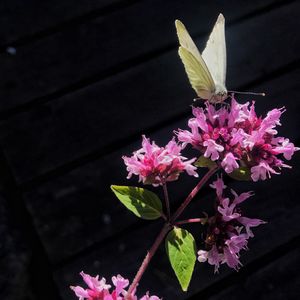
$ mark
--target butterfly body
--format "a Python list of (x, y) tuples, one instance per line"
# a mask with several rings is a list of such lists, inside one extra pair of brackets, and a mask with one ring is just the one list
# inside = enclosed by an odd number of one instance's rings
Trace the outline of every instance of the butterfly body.
[(216, 90), (212, 93), (212, 97), (209, 99), (209, 102), (214, 103), (220, 103), (224, 101), (228, 96), (227, 90), (225, 86), (224, 85), (216, 84), (215, 85)]
[(222, 14), (220, 14), (215, 24), (207, 42), (205, 49), (201, 54), (182, 22), (178, 20), (175, 21), (175, 24), (180, 45), (179, 50), (179, 55), (183, 63), (190, 82), (193, 88), (201, 99), (205, 99), (212, 103), (221, 103), (229, 96), (225, 85), (226, 75), (226, 54), (225, 31), (225, 20)]

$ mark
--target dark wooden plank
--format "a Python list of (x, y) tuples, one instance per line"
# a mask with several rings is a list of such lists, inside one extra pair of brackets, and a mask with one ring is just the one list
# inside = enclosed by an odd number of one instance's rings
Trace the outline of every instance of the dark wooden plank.
[[(49, 300), (55, 299), (60, 300), (57, 290), (53, 281), (50, 264), (40, 240), (34, 227), (32, 219), (24, 203), (21, 193), (16, 184), (5, 159), (2, 149), (0, 149), (0, 177), (2, 189), (0, 199), (0, 231), (1, 237), (0, 256), (0, 260), (2, 271), (0, 278), (0, 293), (3, 299), (21, 299), (27, 300), (40, 299)], [(43, 277), (39, 276), (42, 269)], [(45, 296), (45, 290), (47, 290), (47, 294)]]
[(213, 300), (217, 300), (226, 299), (230, 300), (237, 299), (252, 299), (256, 297), (263, 300), (271, 299), (276, 300), (286, 299), (287, 300), (299, 299), (300, 295), (300, 278), (299, 274), (300, 256), (299, 254), (300, 250), (299, 246), (277, 258), (274, 262), (258, 271), (242, 281), (239, 280), (217, 295), (212, 296), (206, 299)]
[[(175, 49), (154, 60), (107, 80), (93, 85), (55, 101), (38, 106), (27, 112), (18, 115), (1, 124), (0, 138), (19, 184), (22, 183), (81, 157), (96, 152), (102, 153), (107, 150), (108, 144), (118, 148), (120, 140), (137, 134), (168, 119), (172, 119), (186, 110), (194, 95), (188, 83)], [(264, 75), (288, 64), (299, 58), (299, 53), (293, 49), (300, 43), (289, 30), (295, 27), (297, 22), (297, 4), (274, 10), (265, 15), (261, 15), (250, 19), (236, 26), (228, 28), (229, 86), (236, 87), (247, 84), (253, 80), (263, 80)], [(244, 34), (258, 36), (264, 28), (269, 36), (261, 39), (269, 41), (262, 47), (260, 38), (244, 39)], [(258, 101), (268, 101), (268, 98), (262, 98)], [(253, 60), (253, 52), (258, 54)], [(294, 100), (283, 94), (284, 98)], [(294, 84), (287, 80), (288, 85)]]
[(28, 39), (32, 39), (32, 36), (45, 34), (49, 31), (57, 30), (57, 26), (64, 26), (78, 18), (80, 22), (84, 14), (85, 15), (90, 14), (96, 10), (100, 14), (105, 8), (110, 7), (117, 3), (124, 2), (119, 0), (103, 0), (99, 1), (95, 0), (80, 1), (74, 5), (74, 2), (66, 0), (62, 1), (58, 0), (46, 1), (31, 0), (27, 1), (9, 0), (2, 0), (0, 7), (0, 26), (1, 46), (4, 45), (8, 46), (11, 44), (15, 46), (20, 44), (20, 38), (24, 42)]
[[(134, 143), (119, 149), (77, 169), (62, 175), (26, 193), (26, 202), (35, 222), (36, 227), (47, 250), (50, 258), (54, 262), (58, 262), (91, 246), (95, 243), (99, 243), (105, 239), (135, 224), (136, 220), (116, 200), (108, 187), (112, 184), (137, 184), (135, 178), (129, 182), (125, 179), (126, 175), (125, 167), (120, 157), (125, 154), (129, 155), (134, 150), (140, 147), (140, 139)], [(300, 70), (296, 70), (256, 87), (260, 89), (265, 89), (269, 91), (269, 96), (257, 101), (257, 110), (262, 114), (275, 107), (280, 107), (286, 104), (287, 110), (283, 119), (283, 125), (279, 132), (284, 135), (299, 143), (300, 137), (298, 129), (300, 125), (299, 114), (300, 105), (299, 101), (294, 101), (298, 94), (298, 83), (296, 79), (300, 76)], [(179, 127), (186, 128), (186, 117), (180, 121), (176, 121), (161, 129), (151, 133), (151, 138), (155, 139), (162, 146), (172, 135), (172, 130)], [(179, 199), (185, 196), (189, 189), (195, 184), (195, 180), (185, 177), (184, 184), (179, 187), (175, 184), (171, 184), (171, 190), (175, 189), (173, 195)], [(293, 177), (293, 171), (285, 170), (284, 173), (289, 173), (291, 181)], [(292, 161), (292, 165), (297, 166), (297, 161)], [(98, 233), (98, 228), (101, 228), (101, 234)]]
[[(246, 269), (248, 264), (253, 263), (262, 257), (267, 257), (283, 245), (298, 237), (300, 226), (297, 221), (300, 210), (296, 186), (299, 182), (299, 169), (295, 169), (292, 174), (275, 178), (269, 181), (249, 184), (233, 182), (229, 185), (239, 192), (251, 189), (256, 191), (256, 195), (243, 206), (247, 216), (262, 218), (270, 223), (255, 229), (255, 237), (249, 243), (250, 250), (242, 254), (241, 260)], [(71, 293), (68, 288), (69, 284), (79, 282), (78, 273), (80, 269), (95, 274), (100, 274), (107, 277), (120, 273), (132, 278), (145, 252), (150, 245), (160, 225), (151, 223), (143, 228), (138, 228), (108, 243), (103, 243), (97, 248), (55, 272), (56, 281), (60, 288), (63, 299), (70, 299)], [(149, 289), (166, 299), (185, 299), (206, 289), (234, 272), (223, 265), (218, 276), (213, 274), (213, 268), (207, 264), (198, 264), (188, 293), (182, 293), (171, 269), (168, 265), (167, 259), (163, 247), (161, 247), (140, 285), (142, 291)], [(212, 205), (211, 197), (204, 197), (199, 204), (198, 200), (191, 204), (190, 215), (194, 215), (196, 211), (202, 210), (204, 205)], [(269, 262), (262, 260), (255, 268), (259, 269)], [(298, 156), (295, 162), (300, 162)]]
[[(130, 155), (133, 150), (139, 148), (141, 140), (103, 157), (100, 159), (65, 174), (30, 191), (25, 192), (26, 203), (34, 219), (35, 224), (50, 258), (53, 263), (59, 263), (63, 260), (79, 253), (88, 247), (93, 247), (95, 243), (100, 243), (104, 240), (131, 228), (137, 221), (129, 211), (125, 210), (122, 204), (115, 198), (110, 189), (110, 184), (129, 185), (137, 185), (137, 179), (126, 180), (126, 168), (121, 158), (124, 154)], [(176, 184), (170, 184), (176, 191), (171, 191), (172, 195), (183, 196), (197, 183), (196, 179), (189, 181), (190, 177), (184, 176), (183, 187), (176, 188)], [(178, 122), (154, 134), (162, 145), (172, 134), (172, 129), (180, 124)], [(160, 190), (160, 197), (164, 196)], [(101, 227), (101, 234), (97, 231)]]
[[(235, 19), (269, 5), (284, 2), (274, 0), (260, 1), (256, 0), (249, 3), (242, 3), (236, 0), (201, 3), (195, 0), (188, 2), (182, 0), (170, 1), (147, 0), (108, 15), (90, 20), (85, 23), (72, 26), (31, 44), (18, 47), (16, 56), (5, 53), (0, 56), (0, 71), (1, 111), (13, 108), (21, 104), (25, 104), (34, 99), (38, 101), (47, 100), (98, 80), (106, 76), (117, 72), (138, 63), (160, 51), (164, 51), (176, 43), (176, 39), (174, 27), (174, 18), (182, 18), (190, 25), (192, 33), (204, 33), (210, 31), (216, 17), (220, 10), (224, 12), (227, 17), (228, 21)], [(5, 117), (4, 111), (1, 117)]]
[(0, 298), (6, 299), (35, 300), (34, 296), (32, 293), (32, 288), (29, 281), (30, 277), (28, 270), (30, 265), (31, 249), (22, 235), (22, 231), (15, 223), (9, 210), (8, 204), (6, 199), (0, 196), (0, 233), (1, 237), (0, 256), (0, 264), (2, 270), (0, 276)]

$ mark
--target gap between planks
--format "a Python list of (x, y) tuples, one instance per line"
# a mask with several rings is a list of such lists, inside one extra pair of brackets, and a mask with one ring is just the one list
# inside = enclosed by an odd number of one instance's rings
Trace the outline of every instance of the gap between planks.
[[(33, 220), (25, 205), (20, 189), (16, 185), (15, 181), (2, 149), (0, 147), (0, 174), (4, 187), (2, 191), (9, 205), (9, 210), (13, 217), (16, 223), (21, 228), (24, 239), (29, 245), (32, 252), (30, 260), (29, 269), (30, 274), (29, 279), (29, 284), (32, 288), (33, 292), (38, 299), (50, 300), (55, 299), (60, 300), (61, 298), (56, 285), (53, 279), (51, 265), (46, 253), (45, 249), (42, 243), (34, 225), (33, 224)], [(40, 276), (40, 271), (43, 270), (42, 276)]]
[(121, 0), (119, 1), (100, 8), (95, 9), (80, 16), (77, 16), (65, 21), (63, 21), (58, 24), (36, 32), (31, 34), (26, 34), (22, 37), (14, 40), (10, 42), (0, 45), (0, 53), (6, 52), (7, 47), (20, 47), (34, 42), (44, 38), (52, 35), (60, 31), (69, 27), (90, 21), (101, 16), (105, 16), (135, 4), (141, 0)]
[[(29, 110), (40, 104), (46, 103), (75, 92), (96, 83), (117, 75), (123, 72), (137, 67), (152, 60), (154, 60), (158, 57), (168, 52), (177, 48), (177, 42), (173, 42), (168, 44), (165, 46), (122, 62), (99, 73), (82, 79), (76, 82), (63, 87), (54, 92), (34, 98), (25, 103), (12, 108), (7, 109), (0, 112), (0, 121), (9, 119), (11, 117)], [(285, 0), (274, 3), (272, 3), (262, 8), (260, 8), (233, 19), (226, 24), (226, 27), (230, 27), (246, 21), (252, 18), (265, 14), (271, 10), (278, 9), (284, 6), (287, 6), (297, 1), (293, 0), (283, 1)], [(201, 32), (201, 31), (193, 35), (195, 40), (205, 35), (208, 32)]]
[[(27, 181), (21, 183), (17, 186), (23, 191), (27, 191), (48, 181), (55, 177), (60, 176), (70, 171), (80, 167), (85, 164), (96, 160), (107, 154), (115, 151), (119, 149), (121, 143), (124, 147), (135, 141), (140, 137), (142, 133), (150, 134), (165, 126), (188, 117), (190, 113), (190, 109), (186, 109), (185, 111), (170, 118), (164, 120), (154, 125), (125, 138), (119, 139), (108, 145), (90, 153), (82, 156), (45, 173), (31, 179)], [(288, 73), (297, 70), (300, 66), (300, 60), (297, 60), (268, 74), (266, 74), (261, 77), (256, 79), (249, 83), (242, 86), (238, 87), (238, 89), (243, 90), (251, 89), (258, 84), (268, 82), (279, 77), (284, 73)], [(299, 143), (299, 141), (295, 141), (295, 143)]]
[(200, 292), (187, 299), (190, 300), (206, 299), (215, 295), (224, 290), (230, 286), (237, 283), (242, 282), (248, 277), (263, 268), (280, 259), (289, 252), (294, 250), (300, 247), (300, 236), (297, 236), (286, 243), (281, 245), (244, 266), (237, 272), (235, 272), (206, 288)]

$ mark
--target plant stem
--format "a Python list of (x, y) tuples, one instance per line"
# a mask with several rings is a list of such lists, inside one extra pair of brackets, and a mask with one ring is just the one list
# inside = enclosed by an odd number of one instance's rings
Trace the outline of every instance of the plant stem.
[(175, 222), (177, 218), (181, 215), (184, 210), (202, 187), (208, 180), (218, 169), (217, 165), (216, 167), (209, 169), (209, 171), (203, 176), (199, 182), (194, 188), (185, 200), (181, 205), (176, 211), (172, 217), (171, 220), (171, 224)]
[[(211, 169), (206, 173), (184, 201), (171, 218), (170, 217), (170, 209), (168, 193), (166, 184), (164, 182), (163, 186), (165, 197), (167, 212), (167, 220), (152, 246), (146, 255), (133, 281), (128, 290), (125, 300), (132, 300), (132, 293), (135, 289), (141, 279), (151, 260), (167, 233), (168, 233), (175, 223), (175, 221), (181, 214), (202, 187), (208, 180), (218, 169), (217, 167)], [(191, 219), (182, 221), (175, 224), (180, 224), (197, 222), (201, 222), (200, 218), (195, 219)], [(166, 217), (162, 214), (163, 218)]]
[(163, 186), (164, 195), (165, 199), (165, 201), (167, 213), (168, 222), (170, 219), (170, 205), (168, 193), (167, 186), (166, 182), (164, 182), (162, 186)]
[(130, 300), (133, 292), (139, 282), (152, 258), (166, 235), (172, 227), (169, 223), (165, 223), (165, 224), (156, 239), (154, 243), (150, 249), (147, 253), (135, 277), (133, 281), (128, 290), (128, 292), (125, 298), (126, 300)]
[(167, 222), (168, 220), (167, 216), (163, 213), (161, 213), (161, 217)]
[(207, 219), (205, 218), (193, 218), (189, 219), (176, 222), (174, 225), (179, 225), (193, 223), (201, 223), (205, 221)]

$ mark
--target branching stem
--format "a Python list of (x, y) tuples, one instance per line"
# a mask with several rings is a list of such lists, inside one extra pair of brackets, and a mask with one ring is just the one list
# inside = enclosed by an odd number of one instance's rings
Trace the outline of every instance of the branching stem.
[[(160, 245), (164, 239), (166, 235), (173, 227), (175, 225), (187, 223), (201, 222), (202, 219), (198, 218), (199, 219), (192, 219), (176, 222), (176, 220), (190, 203), (191, 201), (203, 186), (209, 179), (218, 169), (217, 167), (211, 169), (203, 176), (199, 182), (176, 211), (173, 216), (170, 217), (170, 209), (168, 193), (166, 183), (163, 184), (163, 188), (165, 197), (167, 212), (167, 219), (163, 227), (149, 251), (147, 253), (133, 281), (128, 290), (128, 292), (125, 298), (127, 300), (132, 300), (132, 294), (141, 279), (151, 260)], [(166, 219), (166, 217), (163, 213), (163, 218)]]
[(209, 169), (209, 171), (203, 176), (199, 182), (190, 193), (183, 203), (181, 205), (174, 214), (171, 218), (171, 224), (175, 222), (176, 220), (182, 213), (188, 205), (189, 205), (191, 201), (196, 195), (203, 186), (209, 179), (218, 169), (217, 165), (216, 167)]

